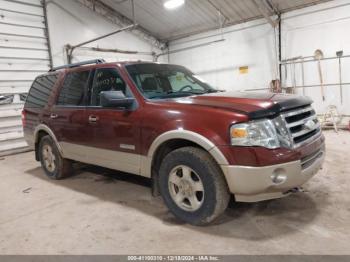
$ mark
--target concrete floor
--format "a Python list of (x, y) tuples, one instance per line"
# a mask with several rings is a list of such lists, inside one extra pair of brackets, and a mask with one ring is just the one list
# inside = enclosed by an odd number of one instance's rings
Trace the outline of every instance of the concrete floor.
[(350, 181), (350, 133), (345, 131), (338, 134), (328, 130), (325, 134), (327, 138), (327, 156), (324, 168), (318, 175), (305, 185), (306, 193), (299, 193), (282, 199), (251, 204), (233, 203), (217, 225), (205, 227), (194, 227), (179, 222), (167, 211), (160, 198), (153, 198), (150, 193), (148, 180), (125, 175), (114, 172), (113, 177), (108, 171), (95, 168), (83, 168), (76, 176), (60, 181), (53, 181), (46, 178), (32, 152), (5, 157), (0, 163), (0, 254), (350, 254), (350, 199), (349, 195)]

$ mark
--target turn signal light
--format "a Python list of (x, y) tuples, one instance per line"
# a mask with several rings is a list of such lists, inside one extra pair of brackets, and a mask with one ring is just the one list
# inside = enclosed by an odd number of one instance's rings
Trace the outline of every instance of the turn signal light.
[(247, 130), (246, 129), (238, 128), (232, 128), (231, 131), (231, 137), (234, 138), (244, 138), (248, 136)]

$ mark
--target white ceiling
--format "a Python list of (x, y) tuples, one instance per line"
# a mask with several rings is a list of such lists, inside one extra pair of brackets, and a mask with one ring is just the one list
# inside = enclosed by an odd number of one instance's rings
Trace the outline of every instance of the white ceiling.
[[(263, 17), (256, 4), (254, 4), (254, 0), (186, 0), (185, 5), (175, 10), (166, 10), (163, 6), (164, 0), (134, 0), (135, 6), (135, 15), (137, 23), (150, 32), (154, 36), (160, 40), (165, 41), (173, 40), (179, 38), (195, 33), (201, 32), (220, 27), (219, 10), (222, 14), (222, 19), (226, 18), (224, 26), (236, 24), (251, 20), (258, 19)], [(268, 13), (273, 14), (271, 6), (283, 13), (289, 11), (308, 6), (325, 2), (330, 0), (256, 0), (263, 8)], [(132, 20), (132, 6), (130, 0), (101, 0), (102, 2), (128, 18)]]

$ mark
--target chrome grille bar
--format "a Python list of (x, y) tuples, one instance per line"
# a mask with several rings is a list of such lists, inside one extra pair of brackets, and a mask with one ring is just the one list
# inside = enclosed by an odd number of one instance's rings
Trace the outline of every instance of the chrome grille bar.
[(292, 136), (293, 138), (298, 137), (311, 132), (320, 127), (320, 124), (318, 123), (316, 124), (315, 124), (314, 128), (310, 129), (305, 129), (304, 127), (301, 131), (294, 133), (292, 133)]
[(307, 144), (316, 138), (320, 137), (321, 133), (321, 129), (319, 129), (319, 130), (316, 134), (309, 138), (303, 141), (298, 143), (294, 143), (294, 144), (293, 148), (297, 148)]
[(311, 106), (310, 107), (302, 108), (304, 109), (299, 109), (294, 111), (290, 111), (282, 114), (285, 118), (292, 116), (293, 116), (307, 112), (311, 111), (314, 109)]
[(290, 143), (291, 148), (297, 148), (308, 143), (320, 135), (321, 133), (320, 123), (317, 121), (317, 117), (315, 112), (311, 105), (303, 108), (289, 111), (281, 113), (280, 117), (283, 122), (289, 137)]
[(317, 119), (317, 116), (315, 115), (313, 115), (311, 116), (298, 121), (287, 124), (285, 125), (289, 128), (305, 124), (308, 120), (313, 120)]

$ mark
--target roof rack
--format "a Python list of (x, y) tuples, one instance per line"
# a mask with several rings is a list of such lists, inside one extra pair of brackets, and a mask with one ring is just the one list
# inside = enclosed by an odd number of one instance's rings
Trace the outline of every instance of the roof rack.
[(68, 64), (56, 67), (54, 67), (48, 71), (50, 71), (50, 72), (62, 69), (72, 68), (77, 67), (84, 65), (93, 64), (99, 64), (107, 62), (103, 59), (92, 59), (94, 60), (89, 60), (76, 63)]

